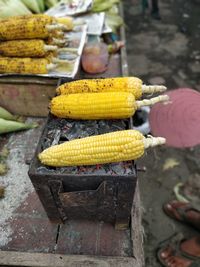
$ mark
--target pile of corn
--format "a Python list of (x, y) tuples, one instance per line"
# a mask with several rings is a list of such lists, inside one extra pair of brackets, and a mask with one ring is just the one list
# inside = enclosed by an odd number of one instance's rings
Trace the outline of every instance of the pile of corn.
[[(84, 120), (103, 119), (123, 119), (132, 117), (137, 109), (143, 106), (152, 105), (158, 102), (169, 101), (168, 95), (162, 95), (150, 99), (138, 100), (145, 93), (154, 93), (166, 91), (166, 86), (149, 86), (143, 85), (142, 81), (135, 77), (124, 77), (122, 78), (96, 79), (92, 80), (82, 80), (66, 83), (57, 88), (57, 92), (59, 95), (52, 99), (50, 107), (51, 113), (60, 118), (80, 119)], [(95, 136), (69, 141), (62, 144), (51, 147), (39, 154), (39, 158), (42, 163), (51, 166), (72, 166), (89, 165), (134, 160), (142, 156), (146, 148), (160, 145), (165, 143), (165, 139), (160, 137), (155, 138), (151, 137), (145, 138), (140, 132), (133, 130), (125, 130), (116, 132)]]
[(73, 29), (73, 21), (71, 17), (57, 18), (42, 14), (34, 15), (27, 15), (8, 18), (0, 21), (0, 73), (8, 73), (31, 74), (47, 74), (52, 69), (56, 68), (58, 63), (61, 63), (57, 57), (60, 51), (66, 48), (58, 48), (66, 43), (64, 36), (64, 31), (69, 31)]

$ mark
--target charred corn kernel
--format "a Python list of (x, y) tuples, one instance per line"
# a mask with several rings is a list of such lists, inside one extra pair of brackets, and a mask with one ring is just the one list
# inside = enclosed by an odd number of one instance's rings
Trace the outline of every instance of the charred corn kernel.
[(47, 59), (41, 58), (18, 58), (0, 57), (0, 73), (9, 73), (28, 74), (44, 74), (48, 73), (48, 70), (51, 65), (49, 65)]
[(47, 44), (51, 45), (55, 45), (59, 47), (62, 47), (68, 44), (69, 42), (68, 40), (64, 38), (60, 38), (59, 36), (59, 38), (52, 37), (48, 38), (47, 43)]
[(27, 39), (40, 38), (43, 39), (49, 37), (49, 32), (46, 27), (46, 25), (51, 25), (53, 20), (53, 18), (45, 15), (43, 16), (39, 16), (35, 15), (27, 18), (21, 19), (12, 19), (12, 16), (11, 18), (4, 21), (0, 21), (0, 39), (2, 40), (6, 40)]
[(67, 27), (64, 29), (68, 30), (72, 30), (74, 26), (73, 19), (72, 17), (66, 16), (68, 17), (63, 17), (57, 18), (44, 14), (27, 14), (29, 15), (13, 16), (12, 17), (5, 19), (1, 20), (1, 22), (4, 22), (12, 20), (25, 20), (32, 19), (45, 18), (51, 21), (49, 22), (51, 23), (59, 23), (64, 25)]
[(135, 112), (137, 108), (146, 105), (151, 105), (161, 101), (165, 101), (168, 100), (168, 96), (160, 96), (149, 100), (135, 101), (135, 98), (133, 94), (126, 92), (111, 92), (107, 93), (93, 93), (77, 94), (61, 95), (56, 97), (52, 99), (51, 104), (51, 113), (58, 117), (64, 118), (79, 119), (115, 119), (122, 119), (131, 117)]
[(16, 20), (14, 21), (19, 20), (25, 19), (28, 20), (26, 19), (37, 18), (44, 18), (44, 17), (48, 18), (51, 16), (44, 14), (26, 14), (28, 15), (23, 15), (13, 16), (0, 20), (0, 22), (5, 22), (13, 20)]
[(142, 80), (138, 78), (134, 77), (120, 77), (116, 78), (95, 79), (91, 79), (79, 80), (63, 84), (57, 88), (57, 94), (83, 93), (89, 93), (93, 92), (97, 93), (102, 92), (127, 92), (131, 93), (136, 97), (134, 98), (139, 99), (142, 95), (142, 93), (148, 93), (161, 92), (166, 90), (166, 86), (147, 86), (142, 84)]
[(133, 160), (140, 158), (144, 154), (145, 148), (152, 146), (160, 145), (165, 143), (165, 138), (145, 138), (139, 131), (133, 130), (123, 130), (125, 131), (120, 131), (101, 135), (88, 137), (74, 140), (66, 142), (62, 144), (53, 146), (45, 150), (38, 156), (41, 162), (46, 165), (58, 167), (67, 166), (72, 166), (91, 165)]
[(33, 39), (31, 40), (18, 40), (1, 42), (0, 45), (0, 55), (10, 57), (43, 57), (47, 55), (48, 51), (53, 51), (57, 49), (57, 46), (54, 46), (46, 45), (44, 41), (42, 40), (37, 39)]
[[(65, 19), (65, 24), (55, 24), (58, 23), (58, 22), (56, 18), (43, 14), (34, 15), (30, 15), (20, 16), (12, 18), (12, 16), (10, 19), (0, 20), (0, 40), (10, 40), (27, 39), (31, 39), (38, 38), (43, 39), (47, 38), (51, 36), (58, 38), (63, 36), (63, 32), (62, 31), (58, 31), (58, 29), (67, 30), (71, 29), (71, 24), (70, 20)], [(68, 27), (67, 25), (67, 20), (69, 23)]]

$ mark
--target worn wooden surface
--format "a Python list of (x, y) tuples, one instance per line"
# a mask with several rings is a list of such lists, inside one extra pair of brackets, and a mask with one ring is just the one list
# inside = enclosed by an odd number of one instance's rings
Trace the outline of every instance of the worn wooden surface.
[(0, 105), (8, 110), (14, 114), (17, 114), (27, 116), (46, 117), (49, 111), (48, 109), (49, 101), (55, 94), (55, 90), (57, 82), (57, 79), (38, 78), (34, 78), (24, 77), (25, 78), (18, 77), (14, 77), (16, 78), (10, 77), (4, 78), (0, 77)]
[(32, 253), (7, 252), (0, 252), (0, 265), (8, 266), (39, 267), (140, 267), (137, 262), (134, 258), (112, 257), (97, 257), (80, 255), (76, 256), (54, 254)]
[[(32, 188), (27, 196), (13, 212), (4, 225), (0, 225), (5, 229), (11, 229), (9, 237), (9, 242), (0, 247), (0, 265), (5, 266), (71, 266), (117, 266), (128, 266), (141, 267), (142, 257), (141, 243), (141, 227), (139, 218), (140, 216), (140, 202), (136, 199), (136, 206), (132, 218), (132, 229), (120, 231), (116, 231), (112, 224), (85, 220), (70, 220), (65, 224), (54, 223), (50, 222), (36, 193)], [(41, 128), (19, 133), (12, 137), (15, 141), (12, 145), (10, 152), (10, 156), (13, 160), (17, 160), (12, 156), (14, 155), (20, 163), (14, 171), (17, 177), (12, 181), (18, 185), (18, 175), (24, 175), (26, 181), (30, 183), (25, 166), (25, 162), (24, 155), (31, 157), (31, 150), (33, 154), (37, 141), (38, 131), (41, 131)], [(64, 257), (65, 261), (56, 261), (59, 257)], [(12, 161), (9, 162), (10, 169), (12, 169)], [(27, 149), (30, 153), (24, 153)], [(14, 250), (17, 254), (12, 254)], [(25, 255), (20, 253), (25, 251)], [(88, 255), (82, 257), (79, 255)], [(56, 254), (63, 254), (59, 256)]]

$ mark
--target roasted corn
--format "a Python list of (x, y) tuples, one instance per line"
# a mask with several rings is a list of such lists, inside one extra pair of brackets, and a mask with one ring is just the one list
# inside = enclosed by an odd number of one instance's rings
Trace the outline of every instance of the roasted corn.
[(117, 78), (93, 79), (78, 80), (76, 81), (66, 83), (62, 85), (57, 88), (57, 94), (85, 93), (89, 93), (110, 92), (127, 92), (131, 93), (136, 97), (134, 98), (139, 99), (142, 95), (142, 93), (146, 93), (150, 94), (158, 92), (162, 92), (166, 90), (166, 86), (156, 86), (158, 85), (149, 86), (143, 85), (141, 80), (139, 78), (133, 77), (119, 77)]
[(79, 119), (84, 119), (82, 120), (91, 119), (122, 119), (131, 117), (139, 107), (147, 105), (152, 105), (158, 102), (168, 100), (168, 96), (164, 95), (153, 98), (149, 100), (136, 101), (134, 95), (130, 93), (126, 92), (110, 92), (108, 93), (93, 93), (77, 94), (61, 95), (53, 98), (50, 107), (51, 113), (58, 117), (64, 118)]
[(120, 131), (101, 135), (88, 137), (74, 140), (66, 142), (62, 144), (53, 146), (45, 150), (38, 156), (41, 162), (46, 165), (57, 167), (68, 166), (72, 166), (91, 165), (125, 161), (138, 159), (143, 155), (146, 148), (164, 144), (166, 139), (160, 137), (154, 138), (145, 138), (139, 131), (133, 130), (123, 130), (125, 131)]

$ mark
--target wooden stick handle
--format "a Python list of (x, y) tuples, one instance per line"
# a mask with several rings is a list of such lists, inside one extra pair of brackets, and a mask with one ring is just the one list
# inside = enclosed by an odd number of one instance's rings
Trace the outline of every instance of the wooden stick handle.
[(154, 147), (160, 145), (162, 145), (166, 143), (166, 139), (162, 137), (154, 137), (150, 136), (146, 138), (144, 138), (144, 141), (143, 139), (145, 149), (149, 148), (150, 147)]
[(151, 106), (159, 102), (165, 102), (169, 100), (169, 96), (167, 95), (160, 95), (160, 96), (149, 99), (145, 99), (140, 101), (136, 101), (136, 104), (138, 108), (145, 106)]
[(54, 70), (57, 66), (57, 64), (50, 63), (50, 65), (49, 63), (46, 67), (48, 72), (49, 71)]
[(72, 60), (70, 61), (66, 59), (67, 60), (64, 60), (56, 58), (53, 57), (51, 60), (53, 63), (58, 64), (71, 64), (74, 62)]
[(64, 39), (52, 38), (52, 44), (55, 45), (64, 45), (69, 41), (66, 39)]
[(44, 50), (47, 51), (57, 51), (58, 49), (58, 47), (54, 45), (44, 45)]
[(60, 30), (66, 30), (66, 26), (62, 24), (49, 24), (51, 25), (46, 25), (46, 29), (51, 32), (51, 31)]
[(58, 52), (68, 52), (76, 54), (78, 54), (78, 49), (77, 48), (63, 47), (65, 48), (60, 48), (59, 47)]
[(167, 89), (165, 86), (161, 85), (142, 85), (142, 93), (153, 94), (153, 93), (162, 92), (166, 91)]

